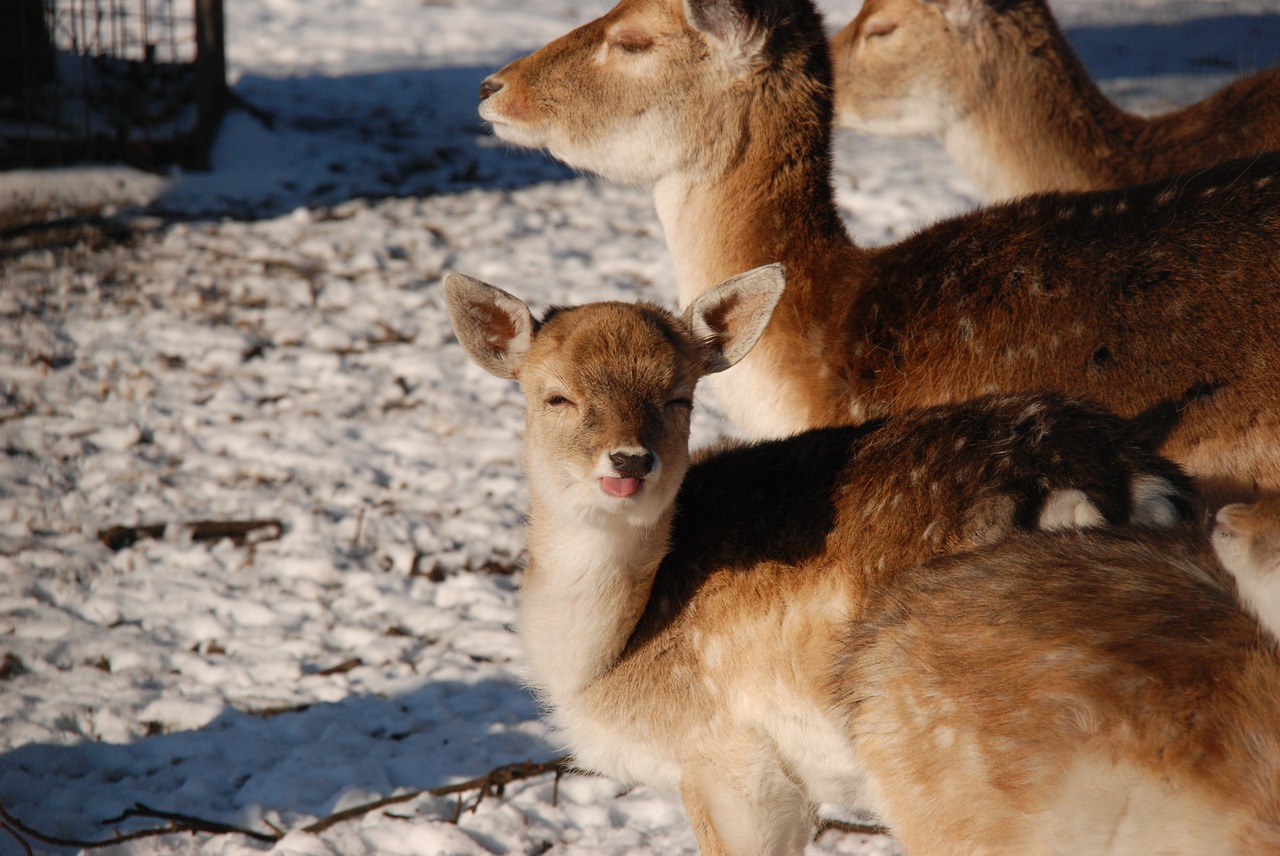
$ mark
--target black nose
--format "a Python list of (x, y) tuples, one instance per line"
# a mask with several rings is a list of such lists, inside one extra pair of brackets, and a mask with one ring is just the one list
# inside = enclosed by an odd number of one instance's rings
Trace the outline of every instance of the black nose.
[(491, 96), (503, 88), (503, 84), (492, 77), (488, 77), (483, 81), (479, 91), (479, 101), (483, 102)]
[(641, 479), (648, 475), (652, 470), (655, 459), (653, 453), (647, 451), (641, 454), (635, 454), (619, 452), (611, 453), (609, 457), (616, 470), (619, 477)]

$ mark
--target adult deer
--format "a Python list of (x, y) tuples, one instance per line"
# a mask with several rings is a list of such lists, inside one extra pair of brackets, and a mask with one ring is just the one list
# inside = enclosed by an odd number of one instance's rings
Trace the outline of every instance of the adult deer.
[(1161, 450), (1199, 478), (1216, 500), (1248, 498), (1258, 491), (1280, 491), (1280, 341), (1274, 323), (1280, 308), (1280, 155), (1234, 164), (1168, 182), (1091, 195), (1038, 197), (939, 223), (896, 245), (868, 250), (853, 244), (837, 212), (830, 183), (830, 66), (820, 18), (808, 0), (623, 0), (612, 11), (500, 70), (482, 85), (480, 112), (503, 140), (547, 150), (570, 165), (623, 181), (651, 185), (675, 265), (682, 306), (731, 275), (770, 262), (785, 262), (789, 285), (758, 347), (739, 366), (715, 378), (718, 398), (737, 425), (757, 436), (780, 436), (813, 426), (836, 425), (985, 393), (1051, 388), (1097, 400), (1126, 415), (1144, 413), (1168, 432)]
[[(901, 414), (861, 426), (819, 429), (785, 439), (712, 451), (691, 464), (688, 449), (691, 396), (699, 377), (727, 369), (750, 351), (779, 295), (775, 270), (747, 273), (694, 299), (682, 318), (651, 306), (610, 303), (553, 310), (539, 321), (511, 294), (459, 275), (446, 278), (446, 298), (459, 340), (482, 368), (520, 383), (526, 399), (524, 458), (529, 484), (528, 553), (517, 624), (532, 682), (578, 766), (680, 794), (704, 854), (799, 854), (818, 803), (840, 803), (875, 810), (912, 853), (1280, 854), (1280, 661), (1230, 595), (1202, 534), (1135, 527), (1125, 536), (1020, 537), (1029, 529), (1119, 519), (1175, 522), (1177, 472), (1140, 449), (1112, 415), (1049, 393), (996, 397)], [(911, 570), (917, 561), (980, 545), (987, 552)]]
[(866, 0), (857, 17), (831, 40), (838, 124), (871, 133), (939, 136), (952, 158), (995, 200), (1048, 191), (1078, 191), (1113, 188), (1165, 178), (1235, 158), (1280, 149), (1280, 67), (1242, 77), (1201, 102), (1149, 119), (1120, 110), (1097, 88), (1059, 28), (1045, 0)]

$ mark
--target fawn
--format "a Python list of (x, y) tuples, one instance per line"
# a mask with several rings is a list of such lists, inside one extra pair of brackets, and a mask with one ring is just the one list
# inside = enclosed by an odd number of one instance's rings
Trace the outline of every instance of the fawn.
[(831, 40), (837, 124), (875, 134), (937, 135), (953, 158), (993, 200), (1049, 191), (1080, 191), (1114, 188), (1161, 179), (1238, 157), (1280, 149), (1280, 67), (1245, 76), (1198, 103), (1149, 119), (1120, 110), (1099, 91), (1062, 33), (1045, 0), (866, 0), (858, 16)]
[(676, 268), (681, 306), (733, 274), (775, 261), (786, 265), (788, 286), (758, 346), (738, 366), (713, 378), (719, 402), (740, 428), (757, 437), (782, 436), (811, 427), (837, 425), (982, 394), (1048, 388), (1098, 401), (1125, 416), (1144, 415), (1164, 454), (1196, 476), (1216, 503), (1280, 490), (1280, 340), (1273, 322), (1280, 308), (1280, 155), (1225, 166), (1161, 184), (1084, 195), (1039, 197), (941, 222), (896, 245), (868, 250), (853, 244), (839, 216), (830, 183), (831, 70), (820, 17), (808, 0), (622, 0), (613, 10), (489, 76), (481, 87), (480, 113), (504, 141), (545, 149), (568, 164), (618, 180), (650, 185)]
[(1221, 563), (1235, 579), (1240, 599), (1266, 629), (1273, 641), (1280, 641), (1280, 495), (1262, 499), (1250, 505), (1230, 504), (1218, 510), (1212, 534), (1213, 547)]
[[(1280, 666), (1223, 584), (1203, 536), (1163, 527), (1187, 516), (1177, 468), (1153, 456), (1108, 412), (1049, 393), (1000, 396), (912, 411), (860, 426), (816, 429), (793, 437), (713, 450), (690, 460), (689, 414), (696, 381), (738, 363), (760, 337), (782, 289), (776, 267), (743, 273), (695, 299), (680, 318), (655, 306), (606, 303), (551, 310), (539, 321), (517, 297), (456, 273), (445, 278), (446, 299), (459, 341), (478, 364), (498, 377), (518, 379), (526, 399), (524, 458), (529, 485), (528, 547), (517, 625), (533, 686), (579, 767), (680, 794), (704, 854), (801, 853), (818, 803), (839, 803), (873, 809), (913, 853), (1280, 853)], [(1040, 532), (1034, 541), (1020, 532), (1127, 520), (1137, 523), (1124, 538)], [(967, 547), (979, 550), (947, 566), (912, 565)]]

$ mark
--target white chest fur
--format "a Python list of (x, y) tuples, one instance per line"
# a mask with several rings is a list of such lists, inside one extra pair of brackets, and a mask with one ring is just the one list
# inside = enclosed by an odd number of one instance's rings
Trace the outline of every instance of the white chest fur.
[(812, 427), (806, 422), (807, 411), (786, 392), (786, 384), (780, 383), (778, 369), (769, 363), (769, 353), (763, 348), (758, 348), (736, 366), (720, 374), (708, 379), (720, 407), (739, 429), (752, 438), (765, 439), (789, 436)]

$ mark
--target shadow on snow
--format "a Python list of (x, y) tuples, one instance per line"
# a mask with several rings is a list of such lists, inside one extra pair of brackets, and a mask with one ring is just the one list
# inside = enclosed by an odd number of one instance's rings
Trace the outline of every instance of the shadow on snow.
[(542, 153), (515, 149), (496, 139), (477, 113), (479, 83), (495, 68), (475, 66), (391, 71), (335, 77), (312, 76), (277, 79), (246, 75), (233, 87), (237, 97), (254, 110), (232, 109), (225, 117), (211, 154), (212, 172), (182, 174), (151, 208), (156, 213), (177, 218), (217, 215), (248, 219), (277, 216), (299, 207), (331, 207), (355, 198), (419, 197), (477, 189), (511, 189), (574, 177), (575, 173)]
[(1280, 64), (1280, 14), (1228, 15), (1195, 19), (1172, 24), (1137, 24), (1113, 26), (1088, 26), (1069, 28), (1065, 34), (1096, 80), (1176, 74), (1207, 74), (1242, 75)]
[[(472, 683), (434, 682), (394, 699), (360, 695), (265, 716), (227, 709), (203, 728), (149, 737), (124, 745), (88, 741), (73, 745), (26, 744), (0, 756), (0, 800), (9, 812), (46, 835), (83, 840), (108, 839), (112, 829), (101, 824), (140, 802), (151, 808), (268, 831), (260, 816), (276, 811), (288, 826), (305, 825), (305, 820), (405, 790), (421, 790), (483, 775), (496, 767), (527, 759), (546, 760), (554, 754), (538, 740), (537, 706), (520, 684), (489, 680)], [(162, 825), (158, 820), (144, 818), (123, 823), (123, 831)]]

